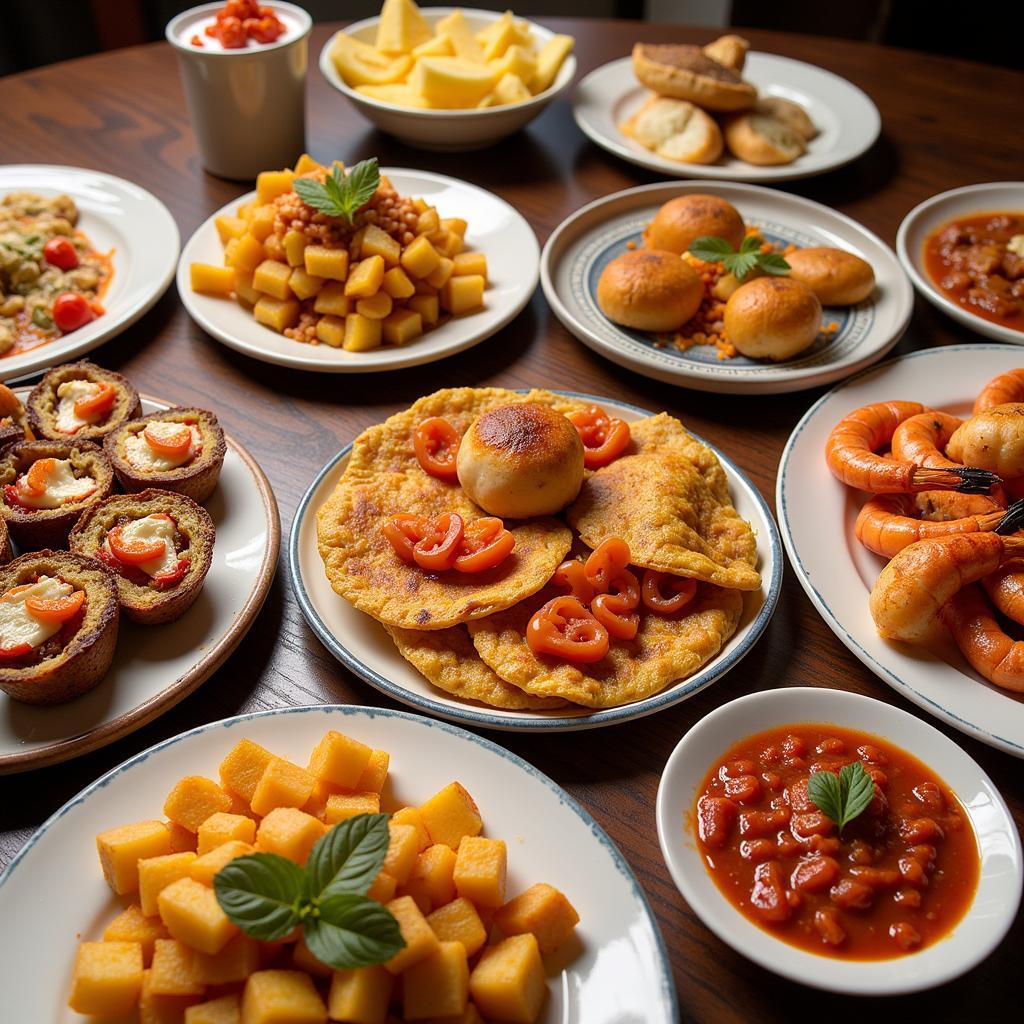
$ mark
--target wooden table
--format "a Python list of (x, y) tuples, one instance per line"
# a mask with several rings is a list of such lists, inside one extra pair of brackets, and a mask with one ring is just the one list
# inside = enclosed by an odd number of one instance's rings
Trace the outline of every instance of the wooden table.
[[(475, 349), (439, 363), (381, 376), (313, 375), (250, 360), (208, 339), (186, 316), (173, 286), (148, 316), (96, 353), (99, 362), (128, 374), (139, 388), (217, 410), (225, 428), (247, 444), (272, 480), (287, 533), (297, 502), (317, 470), (359, 431), (429, 391), (450, 385), (565, 386), (671, 412), (732, 455), (772, 502), (778, 456), (795, 422), (821, 391), (758, 398), (708, 395), (660, 384), (620, 369), (582, 346), (553, 318), (539, 290), (515, 323)], [(714, 937), (685, 906), (663, 865), (654, 830), (654, 800), (661, 767), (681, 735), (712, 708), (748, 692), (793, 684), (848, 688), (916, 711), (867, 671), (831, 633), (788, 571), (778, 610), (765, 637), (734, 673), (680, 706), (616, 729), (551, 736), (493, 734), (496, 739), (556, 779), (593, 814), (623, 850), (647, 891), (669, 948), (684, 1020), (789, 1021), (800, 1019), (813, 1007), (827, 1010), (831, 1020), (879, 1012), (879, 1005), (828, 996), (778, 978), (748, 962)], [(1024, 74), (861, 44), (751, 31), (755, 48), (820, 64), (866, 89), (882, 111), (883, 135), (872, 151), (842, 171), (784, 187), (847, 212), (893, 245), (899, 221), (912, 206), (935, 193), (968, 183), (1019, 178), (1024, 155), (1017, 126)], [(68, 164), (97, 168), (137, 181), (168, 203), (185, 240), (210, 213), (245, 189), (203, 173), (186, 113), (173, 53), (162, 43), (75, 61), (0, 80), (0, 161)], [(238, 651), (208, 683), (164, 717), (112, 746), (68, 764), (0, 780), (0, 865), (7, 863), (39, 824), (86, 783), (151, 743), (209, 721), (263, 708), (330, 702), (393, 706), (391, 702), (341, 668), (313, 637), (289, 589), (282, 566), (260, 618)], [(593, 198), (656, 179), (596, 148), (575, 128), (567, 99), (558, 100), (526, 132), (481, 153), (445, 155), (414, 151), (377, 132), (320, 78), (314, 59), (332, 28), (315, 29), (310, 49), (308, 148), (317, 159), (379, 157), (382, 163), (453, 174), (494, 190), (524, 213), (543, 242), (562, 219)], [(968, 976), (935, 992), (887, 1003), (884, 1013), (925, 1006), (938, 1021), (976, 1013), (981, 1006), (1016, 1017), (1015, 987), (1024, 923), (1021, 916), (999, 951)], [(580, 74), (627, 53), (635, 38), (706, 42), (707, 32), (619, 22), (550, 20), (551, 27), (576, 35)], [(1024, 772), (1021, 762), (933, 723), (962, 744), (997, 782), (1020, 823), (1024, 821)], [(899, 352), (966, 339), (970, 335), (920, 300)]]

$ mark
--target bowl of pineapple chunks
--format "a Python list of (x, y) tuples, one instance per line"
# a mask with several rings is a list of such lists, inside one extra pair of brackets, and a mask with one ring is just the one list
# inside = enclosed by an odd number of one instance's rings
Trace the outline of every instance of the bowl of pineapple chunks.
[(414, 0), (384, 0), (380, 16), (355, 23), (329, 40), (320, 53), (320, 70), (331, 85), (347, 96), (370, 122), (412, 146), (435, 150), (461, 150), (485, 147), (521, 129), (572, 83), (577, 64), (571, 52), (575, 40), (514, 16), (510, 9), (502, 14), (482, 10), (441, 7), (419, 9)]

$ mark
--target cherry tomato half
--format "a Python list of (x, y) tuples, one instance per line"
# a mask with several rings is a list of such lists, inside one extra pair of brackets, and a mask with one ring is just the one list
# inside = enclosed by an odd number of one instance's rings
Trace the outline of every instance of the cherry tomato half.
[(444, 480), (457, 480), (457, 459), (461, 438), (453, 426), (446, 420), (440, 417), (432, 417), (421, 422), (415, 429), (413, 435), (413, 447), (420, 466), (429, 474)]
[(110, 384), (104, 382), (98, 385), (98, 390), (89, 396), (76, 400), (73, 407), (75, 415), (84, 420), (99, 419), (106, 415), (114, 406), (117, 395), (116, 389)]
[(27, 597), (24, 603), (25, 608), (29, 613), (36, 617), (52, 623), (63, 623), (69, 621), (79, 612), (85, 601), (85, 591), (77, 590), (66, 596), (49, 599), (34, 597)]
[(552, 656), (575, 663), (585, 664), (600, 661), (607, 653), (609, 645), (609, 635), (607, 630), (576, 598), (567, 595), (554, 598), (542, 606), (534, 615), (527, 626), (526, 637), (528, 645), (534, 654)]
[(165, 547), (165, 541), (160, 538), (149, 540), (130, 540), (125, 538), (121, 527), (116, 526), (107, 531), (107, 543), (111, 551), (118, 560), (130, 565), (137, 565), (151, 561), (164, 555)]
[(665, 615), (672, 614), (680, 610), (692, 601), (697, 592), (697, 584), (695, 580), (648, 569), (644, 574), (642, 584), (642, 596), (644, 604), (652, 611)]
[(623, 453), (630, 443), (631, 435), (628, 423), (618, 418), (610, 418), (600, 406), (593, 405), (581, 410), (576, 410), (568, 414), (568, 418), (576, 428), (584, 445), (584, 463), (586, 468), (596, 469), (608, 464)]
[(454, 569), (464, 573), (477, 573), (497, 567), (510, 555), (515, 546), (515, 536), (505, 528), (502, 519), (495, 517), (483, 517), (465, 526), (460, 552), (454, 562)]
[(61, 331), (67, 333), (77, 329), (94, 319), (94, 311), (85, 297), (79, 293), (67, 291), (59, 294), (54, 301), (52, 311), (53, 320)]
[(428, 529), (429, 522), (426, 517), (410, 514), (400, 514), (393, 517), (381, 527), (381, 531), (398, 555), (407, 563), (415, 562), (414, 547), (425, 535)]
[(445, 513), (428, 520), (426, 534), (414, 545), (413, 554), (415, 561), (421, 568), (433, 572), (439, 572), (452, 568), (460, 552), (465, 529), (462, 517), (456, 513)]
[(43, 248), (43, 254), (47, 263), (65, 271), (73, 269), (79, 265), (79, 259), (75, 246), (67, 237), (59, 236), (47, 240)]
[(580, 559), (568, 559), (559, 565), (552, 577), (552, 584), (568, 587), (570, 594), (583, 604), (589, 604), (594, 596), (595, 590), (591, 582), (587, 579), (584, 564)]

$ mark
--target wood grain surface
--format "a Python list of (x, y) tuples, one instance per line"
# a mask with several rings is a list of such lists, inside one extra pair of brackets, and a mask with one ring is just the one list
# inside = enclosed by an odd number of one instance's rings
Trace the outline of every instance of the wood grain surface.
[[(517, 321), (477, 348), (441, 362), (385, 375), (319, 376), (258, 363), (215, 343), (189, 321), (173, 286), (148, 316), (93, 354), (97, 361), (128, 375), (139, 388), (216, 410), (223, 424), (255, 454), (274, 485), (286, 537), (297, 502), (317, 470), (359, 431), (435, 388), (453, 385), (570, 387), (672, 413), (733, 456), (772, 503), (778, 456), (792, 428), (821, 390), (774, 397), (712, 396), (661, 384), (620, 369), (579, 344), (554, 320), (539, 290)], [(563, 735), (490, 735), (550, 775), (591, 811), (625, 853), (651, 900), (670, 951), (684, 1021), (796, 1021), (815, 1011), (837, 1020), (928, 1010), (931, 1020), (954, 1020), (986, 1011), (1013, 1020), (1024, 924), (1021, 916), (998, 952), (966, 977), (928, 994), (879, 1002), (833, 997), (778, 978), (748, 962), (714, 937), (684, 904), (663, 865), (654, 830), (654, 800), (661, 768), (680, 736), (708, 711), (737, 696), (775, 686), (810, 685), (851, 689), (919, 713), (866, 670), (829, 631), (789, 570), (777, 612), (763, 640), (730, 676), (680, 706), (616, 729)], [(863, 44), (751, 31), (755, 48), (819, 64), (864, 88), (882, 111), (882, 137), (868, 154), (843, 170), (784, 187), (850, 214), (893, 245), (899, 222), (912, 206), (935, 193), (969, 183), (1020, 178), (1024, 154), (1019, 118), (1024, 74)], [(163, 43), (91, 57), (0, 80), (0, 161), (62, 163), (104, 170), (143, 184), (170, 206), (185, 240), (209, 214), (246, 188), (204, 174), (186, 114), (173, 52)], [(289, 591), (283, 561), (269, 599), (246, 641), (217, 674), (174, 710), (125, 740), (71, 763), (0, 780), (0, 865), (8, 862), (40, 823), (85, 784), (142, 748), (194, 726), (240, 712), (323, 702), (393, 705), (339, 666), (313, 637)], [(461, 177), (502, 195), (527, 216), (542, 243), (564, 218), (595, 197), (658, 179), (599, 150), (575, 128), (567, 99), (557, 101), (523, 133), (481, 153), (421, 153), (378, 133), (320, 78), (314, 57), (333, 28), (324, 25), (312, 33), (307, 146), (316, 159), (380, 157), (382, 164), (420, 168)], [(705, 32), (635, 23), (549, 20), (550, 27), (576, 35), (580, 74), (628, 53), (634, 40), (707, 41)], [(997, 782), (1020, 824), (1024, 819), (1024, 763), (935, 724), (962, 745)], [(966, 340), (973, 336), (918, 299), (913, 322), (896, 352)]]

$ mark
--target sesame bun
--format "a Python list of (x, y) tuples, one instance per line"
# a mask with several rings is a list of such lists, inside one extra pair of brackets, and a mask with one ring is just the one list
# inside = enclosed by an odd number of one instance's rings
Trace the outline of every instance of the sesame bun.
[(583, 445), (577, 430), (565, 416), (546, 406), (534, 403), (523, 403), (499, 407), (484, 413), (473, 422), (462, 439), (457, 456), (458, 478), (466, 494), (489, 514), (504, 518), (521, 519), (556, 513), (575, 499), (582, 485), (584, 465)]
[(648, 247), (680, 254), (687, 251), (691, 243), (700, 237), (715, 236), (722, 238), (738, 250), (744, 238), (745, 228), (743, 220), (736, 208), (726, 201), (715, 195), (697, 193), (679, 196), (662, 205), (646, 231), (645, 238)]
[(664, 332), (676, 330), (694, 316), (704, 296), (704, 288), (699, 274), (677, 254), (655, 249), (644, 249), (627, 252), (613, 259), (603, 270), (597, 285), (597, 301), (602, 312), (615, 323), (641, 331)]
[(725, 335), (740, 353), (749, 357), (782, 360), (792, 357), (811, 345), (819, 333), (821, 321), (821, 304), (809, 287), (788, 277), (765, 277), (745, 283), (733, 293), (726, 304), (724, 320)]
[(857, 256), (839, 249), (827, 247), (815, 247), (793, 251), (785, 257), (790, 266), (790, 278), (804, 283), (812, 290), (823, 305), (844, 306), (856, 304), (869, 296), (874, 289), (875, 281), (873, 269), (869, 263)]

